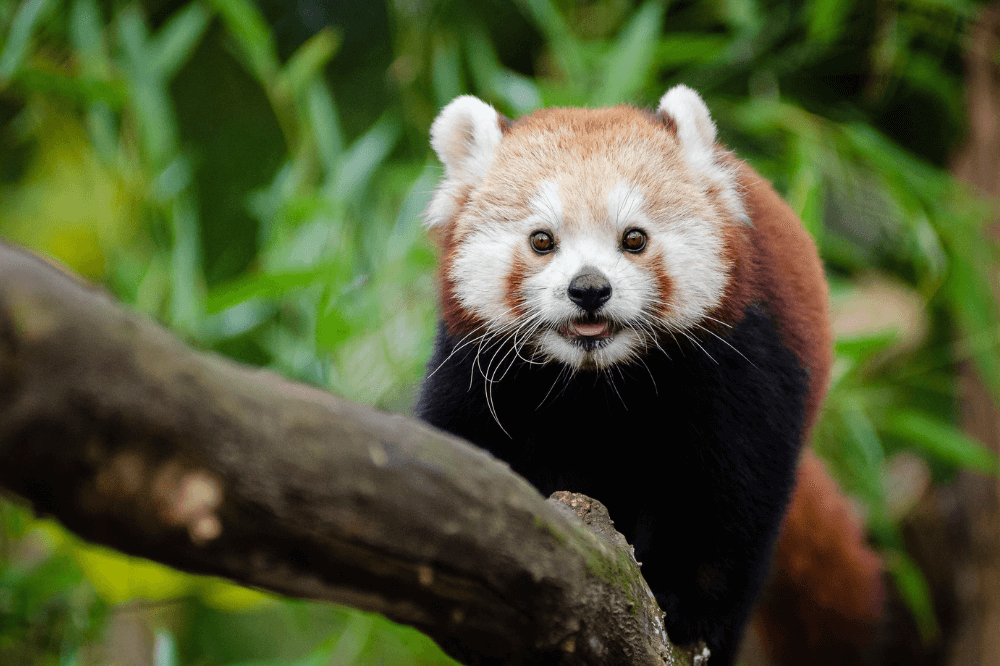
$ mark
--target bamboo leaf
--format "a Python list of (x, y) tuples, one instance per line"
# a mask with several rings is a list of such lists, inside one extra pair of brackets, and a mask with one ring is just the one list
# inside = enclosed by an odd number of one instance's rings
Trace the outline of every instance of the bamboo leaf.
[(307, 270), (270, 273), (258, 273), (248, 274), (233, 281), (217, 286), (210, 291), (206, 300), (206, 312), (210, 314), (217, 313), (252, 299), (274, 299), (282, 297), (290, 292), (320, 283), (342, 282), (347, 280), (349, 276), (342, 260), (321, 263)]
[(328, 175), (335, 173), (344, 148), (344, 142), (338, 109), (330, 91), (325, 82), (318, 77), (311, 81), (307, 94), (308, 114), (318, 152)]
[(857, 491), (876, 513), (881, 513), (883, 498), (882, 478), (884, 462), (884, 453), (881, 441), (870, 419), (863, 409), (859, 399), (845, 396), (841, 416), (846, 427), (843, 452), (857, 484)]
[(218, 11), (227, 27), (249, 59), (251, 72), (267, 85), (271, 85), (280, 69), (273, 35), (266, 21), (257, 8), (250, 0), (209, 0), (212, 6)]
[(277, 84), (280, 88), (295, 96), (303, 94), (308, 86), (315, 77), (321, 75), (322, 70), (335, 54), (340, 44), (341, 37), (330, 28), (324, 28), (312, 36), (295, 51), (279, 74)]
[(202, 37), (209, 24), (210, 15), (199, 2), (193, 2), (186, 7), (173, 14), (170, 19), (150, 42), (149, 47), (152, 68), (165, 79), (170, 79), (187, 60)]
[(519, 4), (527, 10), (526, 12), (551, 43), (552, 52), (565, 71), (566, 78), (578, 86), (582, 85), (586, 80), (586, 70), (580, 44), (571, 32), (552, 0), (520, 0)]
[(804, 7), (803, 13), (807, 16), (807, 33), (809, 41), (817, 41), (826, 44), (834, 42), (848, 25), (847, 18), (855, 3), (850, 0), (813, 0)]
[(693, 63), (703, 64), (712, 62), (715, 58), (723, 54), (730, 41), (726, 36), (722, 35), (691, 33), (669, 33), (664, 35), (658, 40), (654, 60), (657, 67), (662, 68), (676, 67)]
[(436, 108), (442, 108), (453, 99), (461, 94), (464, 88), (463, 82), (460, 49), (457, 41), (449, 38), (444, 38), (435, 45), (431, 68), (432, 84), (434, 95), (434, 100)]
[(924, 413), (910, 410), (901, 410), (890, 414), (883, 425), (883, 431), (907, 442), (936, 460), (990, 474), (995, 474), (999, 468), (996, 455), (949, 423), (931, 417)]
[(32, 36), (37, 25), (44, 15), (56, 5), (56, 0), (26, 0), (20, 7), (15, 16), (0, 55), (0, 89), (5, 88), (9, 80), (15, 76), (22, 66), (29, 49)]
[(894, 550), (887, 557), (892, 575), (900, 594), (909, 608), (914, 614), (924, 641), (930, 644), (937, 635), (939, 628), (934, 614), (932, 599), (928, 582), (917, 564), (904, 552), (900, 550)]
[(360, 194), (373, 174), (384, 162), (400, 138), (402, 129), (398, 121), (394, 116), (387, 114), (382, 117), (371, 129), (355, 141), (349, 149), (341, 164), (337, 180), (336, 192), (339, 197), (350, 199)]
[(611, 52), (605, 61), (601, 83), (590, 99), (593, 104), (602, 106), (619, 103), (636, 97), (652, 72), (656, 54), (657, 40), (661, 33), (664, 14), (666, 9), (665, 3), (660, 0), (648, 0), (634, 15), (617, 39)]
[(104, 44), (102, 19), (100, 9), (94, 0), (75, 0), (71, 7), (69, 22), (69, 35), (74, 46), (82, 55), (88, 74), (92, 74), (98, 63), (105, 66)]

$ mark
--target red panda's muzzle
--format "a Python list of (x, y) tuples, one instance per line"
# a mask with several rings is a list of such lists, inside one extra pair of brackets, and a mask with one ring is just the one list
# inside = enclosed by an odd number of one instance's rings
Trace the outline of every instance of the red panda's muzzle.
[(581, 347), (586, 351), (593, 352), (606, 346), (618, 331), (614, 323), (606, 319), (593, 317), (584, 317), (570, 321), (557, 329), (559, 334), (572, 343)]

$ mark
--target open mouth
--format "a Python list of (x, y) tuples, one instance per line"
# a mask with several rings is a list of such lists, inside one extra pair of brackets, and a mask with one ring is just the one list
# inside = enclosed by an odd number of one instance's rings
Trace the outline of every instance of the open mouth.
[(616, 326), (608, 320), (601, 318), (582, 317), (572, 320), (558, 328), (558, 333), (572, 343), (581, 346), (587, 351), (592, 351), (606, 345), (616, 332)]

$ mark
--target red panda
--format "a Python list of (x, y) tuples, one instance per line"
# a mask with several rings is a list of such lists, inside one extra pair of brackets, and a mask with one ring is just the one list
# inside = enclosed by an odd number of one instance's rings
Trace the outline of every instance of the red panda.
[[(879, 559), (865, 546), (843, 499), (812, 454), (802, 454), (826, 389), (832, 358), (826, 282), (814, 244), (791, 209), (750, 167), (716, 144), (716, 127), (698, 93), (679, 85), (665, 94), (654, 112), (626, 106), (598, 109), (543, 109), (512, 122), (475, 97), (461, 96), (445, 107), (431, 127), (431, 142), (445, 173), (424, 214), (440, 248), (439, 278), (442, 319), (416, 409), (419, 417), (491, 451), (545, 494), (564, 489), (601, 500), (630, 543), (664, 612), (669, 635), (677, 644), (705, 640), (714, 666), (730, 665), (774, 560), (776, 573), (755, 624), (770, 635), (765, 643), (778, 663), (823, 663), (826, 648), (877, 622), (882, 602)], [(804, 613), (818, 614), (824, 624), (845, 617), (844, 632), (826, 638)], [(815, 562), (841, 577), (832, 587), (814, 586)], [(795, 497), (780, 545), (776, 546), (793, 492)], [(830, 544), (825, 534), (846, 536)]]

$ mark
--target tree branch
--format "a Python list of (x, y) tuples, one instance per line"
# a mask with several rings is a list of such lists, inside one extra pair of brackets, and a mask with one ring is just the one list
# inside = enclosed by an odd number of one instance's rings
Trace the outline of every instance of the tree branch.
[[(0, 484), (88, 539), (191, 572), (212, 574), (292, 596), (332, 601), (379, 613), (420, 629), (465, 664), (691, 664), (691, 656), (667, 645), (658, 610), (627, 547), (615, 546), (542, 497), (503, 464), (467, 444), (407, 417), (387, 414), (213, 355), (192, 351), (159, 326), (114, 304), (106, 294), (79, 282), (33, 256), (0, 243)], [(595, 513), (586, 497), (566, 496), (580, 511)]]

